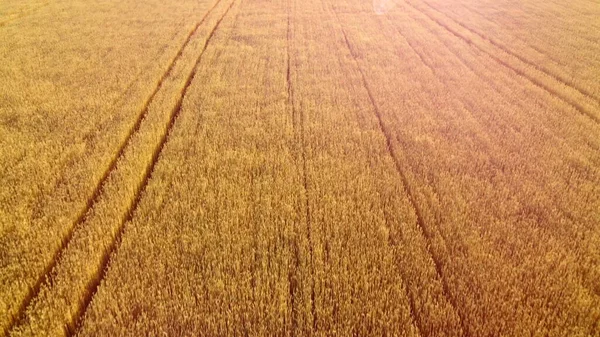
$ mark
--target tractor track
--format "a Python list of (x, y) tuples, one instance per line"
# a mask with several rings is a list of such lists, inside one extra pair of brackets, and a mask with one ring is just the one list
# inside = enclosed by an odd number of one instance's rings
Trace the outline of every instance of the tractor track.
[[(123, 142), (119, 146), (117, 153), (110, 161), (108, 167), (104, 172), (94, 189), (84, 208), (78, 215), (75, 221), (61, 241), (60, 247), (52, 256), (50, 263), (44, 268), (43, 272), (29, 291), (19, 307), (19, 309), (8, 326), (7, 332), (12, 330), (18, 325), (24, 321), (27, 309), (35, 298), (39, 295), (40, 289), (44, 283), (50, 281), (52, 271), (57, 266), (64, 251), (66, 250), (76, 231), (85, 221), (87, 216), (90, 211), (98, 201), (107, 182), (110, 175), (116, 170), (118, 161), (124, 154), (126, 149), (134, 135), (138, 133), (142, 122), (148, 113), (150, 104), (162, 87), (164, 82), (172, 72), (175, 65), (181, 57), (185, 48), (188, 46), (195, 34), (206, 19), (222, 0), (217, 0), (215, 3), (195, 25), (159, 80), (155, 88), (144, 104), (134, 123)], [(209, 36), (202, 52), (206, 49), (207, 42), (214, 33), (214, 29)]]
[[(600, 99), (597, 97), (590, 91), (577, 85), (571, 81), (567, 80), (563, 76), (555, 74), (540, 66), (532, 62), (493, 39), (471, 28), (463, 23), (452, 18), (431, 5), (426, 1), (420, 1), (429, 8), (455, 23), (471, 33), (478, 36), (485, 41), (502, 50), (506, 53), (516, 58), (520, 61), (552, 78), (563, 85), (568, 87), (582, 95), (596, 102), (600, 102)], [(416, 9), (413, 5), (409, 3), (412, 7)]]
[[(143, 180), (136, 190), (135, 196), (131, 203), (127, 213), (120, 225), (116, 236), (109, 248), (105, 253), (102, 260), (101, 272), (96, 279), (91, 282), (89, 296), (85, 299), (83, 308), (75, 321), (77, 327), (67, 336), (75, 336), (82, 326), (84, 316), (97, 291), (99, 286), (106, 274), (107, 268), (112, 256), (117, 250), (126, 226), (125, 225), (132, 220), (152, 176), (157, 163), (172, 131), (176, 121), (180, 114), (182, 109), (183, 101), (188, 91), (197, 72), (203, 56), (212, 38), (223, 20), (233, 6), (235, 2), (234, 0), (227, 8), (214, 26), (206, 39), (201, 51), (195, 62), (194, 66), (187, 78), (176, 103), (170, 114), (169, 122), (158, 144), (153, 153), (151, 161), (145, 170)], [(213, 8), (221, 1), (219, 0)], [(210, 13), (210, 10), (205, 17)]]
[[(288, 107), (291, 111), (293, 126), (295, 135), (299, 135), (297, 142), (299, 142), (300, 161), (300, 165), (302, 184), (302, 190), (304, 194), (304, 207), (306, 222), (306, 232), (308, 246), (311, 275), (311, 296), (310, 294), (312, 327), (313, 331), (317, 331), (318, 323), (318, 319), (316, 309), (316, 301), (314, 271), (314, 256), (313, 247), (311, 211), (309, 199), (309, 182), (307, 170), (306, 145), (305, 135), (306, 131), (305, 113), (301, 111), (297, 111), (295, 104), (295, 92), (292, 81), (292, 56), (291, 48), (293, 45), (293, 34), (291, 14), (290, 11), (291, 6), (288, 2), (287, 29), (286, 37), (287, 41), (287, 57), (286, 78)], [(294, 266), (296, 270), (290, 284), (294, 286), (294, 296), (298, 286), (298, 278), (297, 274), (300, 263), (298, 241), (294, 242)], [(292, 335), (295, 335), (297, 328), (297, 321), (294, 297), (292, 297)], [(296, 235), (295, 240), (299, 239)]]
[[(298, 327), (297, 306), (295, 302), (299, 289), (298, 272), (300, 265), (300, 256), (298, 244), (298, 232), (297, 228), (294, 228), (294, 237), (291, 243), (293, 252), (291, 270), (288, 271), (288, 282), (290, 302), (291, 320), (291, 336), (296, 336), (296, 332)], [(287, 97), (287, 104), (288, 108), (291, 112), (292, 123), (294, 132), (294, 139), (296, 132), (296, 110), (294, 104), (294, 91), (292, 86), (291, 71), (291, 52), (290, 52), (292, 40), (291, 21), (291, 9), (290, 0), (287, 0), (287, 17), (286, 46), (286, 75)]]
[[(432, 234), (425, 224), (422, 213), (415, 196), (415, 193), (411, 187), (398, 159), (394, 154), (393, 136), (383, 121), (382, 115), (376, 102), (363, 70), (360, 66), (357, 55), (350, 43), (337, 12), (333, 11), (341, 30), (345, 44), (361, 76), (362, 84), (366, 91), (371, 105), (376, 116), (380, 130), (386, 139), (386, 148), (394, 163), (395, 168), (399, 176), (410, 203), (415, 212), (417, 223), (427, 243), (427, 250), (433, 262), (436, 273), (441, 282), (443, 295), (447, 299), (453, 310), (458, 316), (463, 335), (468, 337), (470, 336), (466, 326), (465, 319), (458, 309), (456, 299), (451, 296), (448, 284), (443, 272), (442, 263), (438, 257), (431, 251)], [(420, 335), (423, 335), (421, 321), (418, 317), (414, 299), (410, 294), (409, 297), (409, 308), (412, 319)]]
[[(558, 90), (545, 83), (539, 79), (512, 65), (507, 61), (500, 58), (479, 45), (479, 44), (428, 13), (414, 6), (411, 2), (405, 1), (408, 6), (427, 17), (431, 21), (444, 29), (454, 36), (464, 41), (474, 48), (485, 54), (497, 63), (513, 72), (520, 77), (528, 81), (537, 87), (545, 91), (549, 94), (571, 107), (597, 124), (600, 124), (600, 117), (586, 106), (562, 93)], [(480, 38), (509, 55), (514, 57), (521, 62), (546, 76), (551, 80), (576, 92), (586, 98), (594, 102), (594, 104), (599, 104), (598, 100), (591, 96), (587, 95), (576, 88), (561, 80), (554, 75), (545, 72), (535, 65), (533, 66), (527, 61), (520, 56), (515, 54), (509, 50), (495, 44), (484, 36), (483, 37), (477, 33), (471, 32)], [(470, 31), (467, 27), (466, 30)]]

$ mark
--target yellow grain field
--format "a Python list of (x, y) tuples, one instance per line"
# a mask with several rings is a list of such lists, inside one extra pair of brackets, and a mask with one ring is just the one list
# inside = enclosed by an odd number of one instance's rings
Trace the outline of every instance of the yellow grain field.
[(12, 336), (462, 336), (467, 337), (530, 336), (600, 337), (600, 5), (597, 1), (349, 0), (235, 0), (119, 1), (3, 0), (0, 4), (0, 335)]

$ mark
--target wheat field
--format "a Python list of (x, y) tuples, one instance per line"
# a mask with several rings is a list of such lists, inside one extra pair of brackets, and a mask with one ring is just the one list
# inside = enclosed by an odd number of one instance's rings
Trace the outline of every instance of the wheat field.
[(471, 0), (1, 0), (0, 5), (0, 336), (470, 336), (600, 337), (600, 1)]

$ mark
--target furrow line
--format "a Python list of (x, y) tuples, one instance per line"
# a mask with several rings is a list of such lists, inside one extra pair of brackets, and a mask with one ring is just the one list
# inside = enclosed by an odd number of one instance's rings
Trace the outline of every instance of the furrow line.
[(407, 37), (403, 34), (399, 28), (394, 24), (391, 21), (389, 17), (386, 12), (386, 14), (382, 16), (384, 16), (389, 25), (393, 27), (396, 31), (405, 41), (409, 46), (413, 52), (417, 55), (421, 62), (430, 70), (433, 75), (437, 75), (437, 74), (432, 65), (424, 59), (423, 55), (419, 52), (417, 50)]
[[(552, 52), (542, 50), (542, 49), (534, 44), (530, 44), (526, 39), (519, 35), (515, 36), (525, 44), (540, 54), (546, 57), (551, 60), (558, 65), (563, 65), (565, 61), (562, 61), (551, 53)], [(475, 8), (469, 7), (465, 7), (466, 10), (470, 12), (480, 16), (481, 18), (485, 18), (486, 14), (480, 10)], [(593, 44), (597, 44), (597, 42), (592, 41), (591, 42), (587, 36), (578, 36), (578, 38), (581, 38)], [(524, 15), (530, 15), (532, 13), (520, 8), (520, 12)], [(503, 24), (497, 20), (492, 22), (498, 26), (502, 26)], [(568, 24), (559, 18), (556, 20), (560, 20), (562, 25)], [(570, 31), (571, 33), (576, 34), (576, 32)]]
[(426, 1), (420, 1), (433, 10), (472, 33), (478, 36), (489, 43), (502, 50), (508, 54), (518, 59), (522, 62), (534, 68), (566, 86), (571, 88), (581, 94), (599, 103), (600, 103), (600, 99), (587, 89), (583, 88), (559, 75), (550, 72), (544, 68), (530, 61), (517, 53), (512, 51), (502, 44), (487, 36), (450, 17), (433, 6)]
[[(425, 336), (423, 333), (423, 326), (424, 324), (422, 319), (416, 310), (415, 299), (413, 292), (406, 290), (407, 284), (404, 276), (401, 275), (401, 279), (403, 283), (404, 289), (404, 293), (407, 295), (409, 303), (409, 313), (419, 336)], [(388, 235), (388, 246), (395, 248), (399, 246), (395, 239), (394, 235)], [(389, 230), (390, 227), (386, 219), (386, 226)]]
[(105, 253), (102, 260), (103, 262), (100, 268), (100, 273), (97, 278), (91, 282), (90, 289), (90, 295), (84, 301), (83, 309), (75, 320), (77, 327), (70, 335), (73, 335), (80, 330), (84, 315), (95, 295), (101, 282), (104, 278), (111, 257), (117, 249), (127, 223), (131, 221), (145, 191), (154, 171), (155, 167), (171, 133), (174, 125), (182, 109), (183, 100), (187, 93), (196, 74), (203, 56), (211, 40), (220, 24), (233, 6), (233, 1), (227, 8), (224, 13), (219, 19), (209, 34), (206, 40), (191, 72), (188, 76), (176, 104), (171, 112), (168, 125), (163, 133), (158, 145), (154, 151), (151, 160), (144, 173), (144, 177), (142, 183), (137, 187), (135, 196), (130, 205), (128, 211), (119, 228), (117, 234), (112, 243)]
[[(297, 310), (295, 300), (298, 290), (298, 271), (300, 263), (299, 257), (298, 236), (298, 230), (295, 226), (293, 239), (291, 243), (293, 248), (293, 253), (291, 269), (288, 272), (288, 281), (290, 301), (291, 311), (291, 335), (296, 337), (297, 325)], [(287, 105), (291, 112), (294, 135), (296, 134), (296, 113), (294, 103), (294, 93), (292, 85), (291, 72), (291, 52), (290, 52), (292, 40), (291, 23), (291, 9), (290, 0), (287, 0), (287, 13), (286, 52), (287, 56), (286, 63), (286, 75), (287, 97)]]
[[(464, 58), (462, 54), (458, 53), (448, 46), (449, 44), (438, 36), (437, 39), (457, 58), (459, 62), (467, 68), (470, 73), (476, 76), (492, 89), (497, 92), (497, 94), (502, 96), (506, 100), (522, 108), (523, 104), (522, 102), (509, 95), (507, 95), (500, 90), (498, 84), (484, 76), (480, 71), (476, 69)], [(562, 207), (554, 205), (558, 210), (562, 214), (568, 219), (573, 222), (584, 221), (575, 219), (571, 214)], [(477, 119), (477, 118), (472, 109), (468, 106), (461, 104), (461, 105), (469, 114), (473, 118)], [(577, 152), (571, 145), (564, 143), (563, 146), (567, 147), (569, 151), (576, 153)], [(583, 287), (591, 291), (593, 294), (598, 295), (596, 290), (582, 284)], [(550, 133), (559, 143), (563, 140), (554, 134)], [(548, 128), (541, 126), (545, 131)], [(434, 33), (431, 29), (430, 32)], [(495, 147), (497, 145), (491, 145)], [(482, 125), (478, 122), (479, 125)]]
[[(421, 13), (457, 38), (461, 39), (470, 45), (488, 56), (501, 65), (509, 69), (521, 77), (527, 80), (534, 85), (552, 95), (590, 119), (596, 123), (600, 124), (600, 117), (595, 115), (594, 113), (580, 103), (573, 100), (539, 80), (528, 74), (524, 71), (517, 68), (492, 53), (487, 51), (472, 40), (429, 14), (419, 9), (409, 2), (405, 2), (415, 10)], [(564, 83), (559, 81), (559, 83), (575, 90), (576, 89)], [(551, 78), (554, 78), (550, 75)]]
[(291, 24), (290, 3), (289, 5), (290, 0), (288, 0), (287, 26), (286, 41), (287, 42), (286, 49), (287, 56), (286, 61), (286, 76), (287, 94), (287, 98), (288, 106), (291, 111), (292, 122), (295, 133), (296, 130), (296, 113), (295, 108), (293, 102), (294, 98), (294, 94), (293, 89), (291, 83), (291, 51), (290, 53), (292, 39), (291, 32)]
[[(129, 82), (127, 86), (118, 97), (114, 98), (110, 104), (110, 117), (100, 122), (96, 129), (86, 132), (82, 138), (88, 148), (92, 142), (97, 141), (93, 134), (98, 130), (106, 130), (112, 122), (113, 124), (118, 116), (116, 112), (119, 109), (123, 108), (127, 97), (132, 95), (132, 91), (139, 80), (143, 77), (143, 73), (147, 71), (150, 67), (150, 63), (157, 61), (162, 53), (167, 49), (167, 45), (164, 45), (157, 53), (155, 57), (141, 70), (135, 75), (134, 79)], [(120, 157), (117, 154), (117, 157), (112, 158), (108, 168), (99, 181), (103, 185), (109, 175), (105, 174), (113, 168), (116, 163), (115, 158)], [(42, 212), (42, 208), (44, 204), (44, 199), (41, 195), (36, 202), (36, 211)], [(60, 171), (60, 176), (65, 177), (68, 170), (68, 165), (65, 165)], [(99, 192), (96, 196), (92, 195), (91, 199), (97, 199), (102, 188), (102, 186), (99, 191), (97, 186), (93, 193)], [(133, 127), (128, 132), (125, 142), (128, 143), (131, 136), (134, 132), (131, 131)], [(121, 153), (125, 147), (122, 142), (119, 146), (117, 153)], [(79, 215), (81, 216), (85, 215), (89, 209), (86, 205), (85, 211)], [(176, 37), (177, 33), (172, 35), (170, 40), (172, 40)], [(148, 107), (149, 102), (145, 101), (144, 107)], [(145, 117), (147, 113), (143, 112), (141, 113)], [(144, 117), (138, 120), (140, 124)], [(153, 92), (150, 97), (157, 94)], [(89, 150), (84, 153), (89, 154)], [(55, 190), (59, 187), (55, 185)], [(139, 129), (139, 125), (137, 125), (137, 129)], [(139, 111), (144, 111), (144, 108), (143, 109)], [(74, 223), (77, 223), (77, 219)]]
[(297, 325), (297, 310), (295, 302), (295, 299), (298, 292), (298, 280), (297, 271), (299, 264), (299, 249), (297, 243), (295, 236), (293, 241), (292, 239), (292, 249), (293, 254), (292, 261), (292, 265), (291, 267), (295, 270), (288, 270), (288, 281), (290, 301), (291, 321), (291, 335), (296, 337)]
[[(291, 47), (293, 42), (293, 34), (291, 24), (291, 15), (288, 9), (287, 45), (287, 74), (288, 104), (292, 111), (292, 115), (295, 133), (300, 133), (300, 145), (302, 177), (302, 183), (304, 194), (304, 205), (307, 228), (307, 236), (311, 273), (311, 307), (312, 325), (313, 331), (317, 331), (318, 318), (316, 313), (314, 267), (314, 257), (313, 246), (312, 229), (311, 212), (309, 200), (309, 186), (307, 169), (306, 148), (306, 142), (305, 137), (306, 127), (305, 116), (304, 112), (297, 112), (295, 105), (295, 92), (292, 83)], [(299, 118), (298, 122), (295, 121)]]
[(316, 309), (315, 279), (314, 260), (312, 230), (311, 210), (309, 200), (309, 183), (307, 170), (306, 147), (305, 135), (306, 131), (306, 123), (304, 111), (300, 111), (300, 128), (301, 136), (302, 156), (303, 188), (305, 192), (305, 208), (306, 214), (305, 214), (307, 226), (307, 237), (310, 255), (311, 275), (311, 311), (313, 331), (317, 331), (318, 323), (318, 319)]
[(454, 36), (464, 41), (471, 46), (483, 53), (487, 55), (492, 59), (504, 67), (509, 69), (519, 76), (527, 80), (534, 85), (560, 100), (567, 105), (578, 111), (581, 114), (587, 117), (596, 123), (600, 124), (600, 117), (595, 115), (594, 113), (584, 106), (577, 102), (565, 96), (557, 90), (552, 88), (538, 79), (535, 78), (524, 71), (515, 67), (497, 56), (481, 47), (471, 39), (458, 32), (439, 20), (424, 11), (419, 9), (410, 3), (406, 2), (410, 7), (429, 18), (432, 21), (447, 31)]
[(85, 299), (85, 304), (83, 309), (79, 316), (79, 323), (77, 330), (81, 327), (82, 319), (84, 314), (96, 293), (99, 285), (104, 278), (110, 258), (117, 249), (127, 223), (131, 221), (145, 191), (157, 163), (175, 123), (181, 111), (183, 100), (194, 78), (203, 55), (206, 50), (209, 43), (219, 25), (234, 4), (233, 1), (217, 22), (208, 36), (192, 71), (188, 76), (176, 104), (171, 113), (169, 122), (154, 152), (150, 163), (145, 170), (143, 180), (136, 190), (135, 197), (132, 201), (126, 216), (123, 220), (120, 226), (116, 237), (104, 256), (99, 277), (93, 281), (89, 298)]
[(97, 202), (106, 183), (110, 175), (116, 168), (117, 162), (123, 155), (127, 146), (133, 137), (139, 130), (141, 124), (148, 112), (150, 104), (162, 86), (165, 79), (169, 76), (178, 60), (181, 58), (183, 51), (190, 41), (193, 36), (207, 17), (218, 4), (222, 0), (217, 0), (215, 4), (193, 28), (164, 73), (159, 80), (155, 88), (144, 104), (134, 124), (128, 132), (124, 141), (120, 144), (116, 154), (111, 160), (108, 167), (104, 172), (95, 187), (83, 210), (79, 214), (70, 229), (62, 240), (59, 249), (54, 253), (50, 262), (26, 296), (20, 306), (18, 312), (9, 325), (7, 331), (11, 331), (14, 327), (24, 320), (27, 309), (33, 300), (39, 293), (41, 287), (44, 282), (49, 279), (50, 274), (57, 264), (63, 251), (66, 249), (76, 230), (85, 220), (86, 216)]
[[(410, 203), (415, 212), (417, 223), (421, 230), (427, 242), (427, 250), (433, 262), (437, 275), (441, 281), (443, 294), (449, 302), (459, 319), (463, 334), (466, 336), (470, 336), (466, 327), (464, 317), (458, 309), (456, 299), (452, 297), (446, 279), (444, 275), (441, 261), (431, 250), (432, 235), (425, 225), (420, 207), (419, 207), (413, 190), (397, 158), (394, 153), (393, 137), (383, 121), (382, 115), (375, 100), (367, 81), (366, 76), (360, 65), (356, 54), (350, 43), (346, 33), (341, 24), (338, 14), (334, 11), (340, 26), (346, 46), (354, 60), (357, 68), (361, 75), (362, 83), (368, 95), (370, 103), (377, 118), (380, 130), (386, 139), (386, 146), (388, 153), (394, 162), (396, 170), (399, 176), (407, 194)], [(416, 309), (414, 306), (414, 301), (409, 301), (411, 313), (416, 313)], [(414, 316), (412, 318), (417, 325), (420, 321)], [(421, 331), (421, 326), (416, 327)]]
[[(128, 96), (130, 96), (132, 91), (139, 80), (143, 77), (143, 73), (148, 71), (151, 66), (150, 65), (158, 60), (164, 51), (167, 49), (168, 45), (165, 44), (156, 54), (156, 56), (149, 62), (135, 75), (134, 79), (130, 81), (128, 85), (119, 96), (114, 99), (110, 105), (113, 113), (112, 116), (102, 121), (97, 129), (103, 129), (107, 127), (107, 125), (114, 121), (116, 116), (115, 112), (117, 108), (122, 107)], [(83, 138), (89, 143), (92, 138), (93, 131), (86, 133)], [(183, 47), (176, 55), (172, 62), (174, 64), (176, 63), (176, 59), (183, 49)], [(170, 38), (171, 41), (175, 39), (177, 32), (175, 32)], [(149, 104), (147, 99), (141, 111)], [(148, 97), (152, 98), (156, 93), (153, 93)], [(164, 81), (163, 77), (157, 86)], [(183, 45), (185, 47), (187, 44), (187, 40)], [(193, 30), (197, 30), (196, 26)], [(170, 72), (169, 68), (166, 72)], [(131, 128), (129, 132), (131, 132)]]
[[(470, 63), (466, 60), (463, 54), (457, 52), (450, 46), (449, 42), (440, 37), (437, 33), (436, 35), (432, 29), (433, 28), (429, 28), (423, 27), (433, 34), (437, 40), (444, 45), (449, 52), (453, 54), (460, 63), (472, 74), (476, 76), (488, 86), (500, 95), (506, 100), (522, 108), (523, 108), (523, 102), (503, 92), (500, 87), (497, 83), (484, 76), (485, 74), (478, 70)], [(473, 113), (472, 109), (462, 104), (462, 106), (472, 117), (477, 119)], [(555, 135), (553, 137), (559, 141), (561, 141), (561, 138)], [(571, 151), (577, 152), (569, 145), (567, 145)], [(477, 52), (480, 49), (476, 49)], [(511, 130), (515, 130), (512, 127)]]

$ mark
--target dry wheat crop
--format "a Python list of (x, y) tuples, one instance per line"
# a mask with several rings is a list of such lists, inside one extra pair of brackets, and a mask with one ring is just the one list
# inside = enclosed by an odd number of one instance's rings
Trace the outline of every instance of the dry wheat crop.
[(597, 1), (351, 0), (237, 0), (117, 1), (5, 0), (0, 3), (0, 334), (11, 336), (335, 336), (557, 336), (600, 337), (600, 5)]

